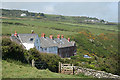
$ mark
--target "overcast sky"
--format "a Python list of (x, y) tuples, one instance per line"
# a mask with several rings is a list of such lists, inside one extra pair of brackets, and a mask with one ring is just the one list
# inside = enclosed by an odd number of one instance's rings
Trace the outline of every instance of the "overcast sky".
[(6, 2), (2, 3), (2, 8), (14, 9), (18, 9), (31, 11), (34, 12), (39, 12), (49, 14), (55, 14), (69, 16), (83, 16), (96, 17), (100, 19), (103, 19), (107, 21), (116, 22), (118, 21), (118, 3), (116, 2)]

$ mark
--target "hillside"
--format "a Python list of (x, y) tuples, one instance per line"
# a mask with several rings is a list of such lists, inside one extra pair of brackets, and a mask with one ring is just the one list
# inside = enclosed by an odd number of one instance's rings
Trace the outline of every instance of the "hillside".
[[(96, 35), (99, 35), (101, 33), (105, 33), (105, 34), (109, 33), (118, 34), (118, 27), (116, 23), (109, 23), (111, 22), (104, 23), (104, 20), (101, 21), (100, 20), (96, 18), (94, 18), (83, 16), (68, 16), (56, 15), (52, 15), (41, 13), (36, 13), (20, 10), (12, 10), (2, 9), (2, 27), (3, 25), (2, 30), (3, 30), (2, 34), (5, 35), (11, 35), (9, 34), (14, 33), (15, 29), (18, 33), (31, 33), (29, 32), (33, 29), (37, 34), (41, 35), (40, 32), (44, 32), (47, 36), (51, 34), (55, 35), (60, 34), (64, 34), (65, 36), (77, 34), (78, 32), (86, 30), (86, 31), (90, 31), (92, 33)], [(27, 15), (25, 16), (21, 16), (21, 14), (22, 14), (24, 13)], [(97, 20), (101, 22), (94, 22), (96, 20)], [(93, 20), (93, 22), (88, 21), (91, 20)], [(19, 29), (23, 28), (25, 29), (21, 30)], [(87, 22), (84, 20), (89, 20), (87, 21)], [(60, 18), (61, 17), (63, 18)]]
[(22, 64), (21, 66), (21, 63), (16, 61), (8, 62), (4, 60), (2, 60), (2, 72), (3, 70), (2, 74), (2, 78), (87, 78), (87, 76), (81, 75), (77, 76), (73, 75), (68, 75), (57, 73), (52, 72), (47, 69), (45, 70), (39, 70), (34, 67), (30, 67), (32, 66), (25, 64), (27, 65), (23, 64), (25, 65)]
[[(83, 23), (92, 24), (96, 23), (101, 24), (110, 24), (106, 21), (102, 20), (100, 20), (94, 17), (80, 16), (67, 16), (57, 15), (53, 15), (41, 13), (28, 12), (27, 10), (12, 10), (2, 9), (2, 16), (5, 17), (12, 17), (27, 18), (42, 19), (56, 21), (68, 22), (75, 23)], [(25, 16), (21, 16), (21, 14), (27, 14)]]
[[(77, 17), (65, 16), (61, 16), (63, 18), (57, 18), (61, 15), (51, 15), (39, 13), (40, 16), (35, 16), (39, 14), (37, 13), (29, 13), (28, 11), (14, 10), (3, 10), (2, 25), (2, 35), (5, 36), (9, 36), (16, 31), (17, 31), (18, 35), (20, 33), (31, 33), (31, 29), (32, 30), (39, 35), (40, 38), (41, 34), (41, 33), (45, 33), (48, 38), (51, 33), (55, 38), (57, 35), (58, 34), (63, 34), (65, 37), (66, 38), (70, 37), (72, 41), (73, 40), (76, 41), (77, 47), (77, 55), (71, 57), (71, 62), (70, 60), (66, 61), (69, 63), (73, 63), (75, 65), (81, 66), (104, 71), (109, 72), (115, 74), (119, 74), (120, 76), (119, 69), (118, 71), (119, 67), (118, 62), (120, 57), (119, 54), (120, 54), (118, 50), (119, 49), (118, 42), (119, 37), (118, 36), (118, 32), (119, 32), (117, 24), (113, 23), (103, 24), (105, 23), (93, 23), (79, 22), (85, 20), (84, 17)], [(20, 14), (22, 13), (26, 13), (28, 16), (21, 17)], [(82, 57), (85, 55), (88, 55), (92, 58), (86, 58)], [(90, 18), (86, 17), (88, 18), (86, 19), (92, 19)], [(97, 18), (93, 19), (96, 20), (96, 19)], [(30, 15), (33, 14), (35, 15)], [(13, 15), (14, 14), (16, 15)]]

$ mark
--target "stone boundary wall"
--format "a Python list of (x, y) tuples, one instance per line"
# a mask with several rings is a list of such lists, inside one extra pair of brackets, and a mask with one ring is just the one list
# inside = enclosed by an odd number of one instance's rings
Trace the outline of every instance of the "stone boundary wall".
[(86, 75), (87, 76), (92, 76), (96, 78), (115, 78), (120, 79), (120, 76), (109, 73), (108, 73), (104, 71), (100, 71), (86, 68), (75, 66), (74, 67), (74, 74), (76, 75), (82, 73)]

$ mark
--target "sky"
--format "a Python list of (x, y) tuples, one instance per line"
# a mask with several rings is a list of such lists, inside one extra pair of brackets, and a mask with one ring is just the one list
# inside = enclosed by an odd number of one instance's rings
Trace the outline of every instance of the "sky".
[(0, 0), (3, 2), (119, 2), (119, 0)]
[(96, 17), (100, 19), (103, 19), (110, 22), (117, 22), (118, 20), (118, 2), (3, 2), (2, 4), (2, 8), (12, 9), (27, 10), (31, 12), (37, 12), (49, 14), (63, 15), (66, 16), (81, 16)]

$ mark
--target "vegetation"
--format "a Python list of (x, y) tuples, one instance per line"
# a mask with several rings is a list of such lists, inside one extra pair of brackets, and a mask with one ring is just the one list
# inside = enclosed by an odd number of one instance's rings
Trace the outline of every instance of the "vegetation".
[(25, 64), (26, 60), (24, 56), (25, 51), (22, 47), (22, 46), (17, 44), (13, 42), (10, 42), (12, 41), (8, 38), (3, 38), (2, 41), (2, 59), (6, 60), (7, 59), (12, 59), (23, 62), (24, 62)]
[(32, 67), (28, 65), (26, 65), (22, 63), (17, 61), (11, 60), (11, 63), (9, 59), (9, 62), (5, 60), (2, 60), (2, 78), (90, 78), (88, 76), (84, 76), (83, 74), (77, 76), (73, 75), (68, 75), (57, 73), (52, 72), (48, 69), (45, 69), (39, 70), (34, 67)]
[(54, 72), (58, 72), (58, 64), (61, 60), (62, 61), (60, 57), (57, 55), (53, 54), (41, 53), (34, 48), (32, 48), (28, 51), (23, 49), (22, 46), (19, 45), (13, 42), (8, 38), (3, 38), (2, 41), (2, 59), (4, 60), (8, 60), (9, 62), (9, 59), (15, 60), (25, 63), (30, 63), (31, 65), (31, 61), (34, 59), (35, 61), (40, 63), (42, 65), (38, 67), (39, 66), (36, 66), (37, 68), (42, 69), (47, 69), (47, 68), (52, 71)]
[(36, 65), (37, 68), (42, 69), (47, 69), (47, 67), (50, 71), (57, 72), (58, 72), (58, 65), (59, 67), (58, 63), (62, 61), (60, 57), (57, 55), (53, 54), (41, 53), (34, 48), (29, 50), (29, 54), (31, 54), (30, 59), (31, 62), (33, 58), (35, 61), (40, 63), (41, 65), (42, 66), (38, 66)]
[[(58, 62), (61, 61), (62, 61), (60, 57), (56, 55), (52, 54), (41, 53), (39, 52), (34, 48), (32, 48), (28, 51), (24, 50), (21, 46), (15, 43), (10, 41), (9, 38), (3, 38), (2, 41), (2, 54), (3, 52), (2, 59), (3, 57), (2, 64), (3, 62), (2, 69), (3, 72), (1, 73), (3, 74), (2, 78), (79, 78), (86, 77), (84, 78), (89, 77), (82, 74), (81, 75), (79, 74), (78, 76), (66, 75), (55, 73), (52, 72), (57, 72), (58, 70)], [(42, 66), (36, 66), (36, 68), (31, 67), (30, 64), (27, 64), (27, 61), (31, 63), (30, 61), (32, 60), (33, 58), (35, 61), (39, 61), (41, 65)], [(39, 69), (36, 69), (37, 68)]]
[[(101, 33), (100, 35), (96, 35), (96, 36), (92, 34), (89, 32), (80, 32), (76, 35), (72, 36), (73, 40), (75, 40), (77, 43), (77, 47), (78, 45), (77, 51), (78, 55), (71, 57), (74, 61), (75, 59), (78, 64), (77, 65), (81, 66), (95, 69), (104, 71), (113, 73), (114, 74), (119, 74), (118, 67), (119, 69), (118, 63), (120, 55), (119, 57), (118, 52), (118, 48), (117, 44), (118, 42), (117, 37), (118, 39), (117, 35), (113, 34), (107, 34)], [(92, 58), (83, 58), (84, 55), (87, 55), (91, 57)]]
[[(2, 30), (2, 35), (5, 36), (9, 36), (16, 31), (17, 31), (18, 35), (20, 33), (30, 33), (31, 30), (35, 30), (33, 31), (38, 34), (40, 38), (42, 32), (43, 32), (48, 36), (51, 34), (53, 34), (55, 38), (57, 35), (58, 34), (62, 34), (66, 37), (65, 38), (69, 37), (73, 40), (76, 41), (77, 47), (77, 55), (71, 57), (71, 60), (67, 59), (61, 60), (59, 57), (52, 54), (42, 54), (41, 52), (41, 56), (35, 49), (32, 49), (28, 51), (23, 50), (22, 48), (14, 43), (9, 42), (9, 39), (7, 44), (5, 41), (3, 45), (3, 55), (5, 55), (3, 59), (7, 59), (5, 58), (10, 57), (12, 56), (7, 56), (6, 54), (10, 54), (12, 53), (12, 51), (15, 51), (15, 53), (19, 52), (24, 53), (24, 56), (26, 60), (29, 62), (32, 60), (30, 59), (41, 60), (41, 64), (45, 63), (43, 67), (39, 67), (42, 69), (42, 68), (46, 69), (49, 68), (49, 70), (57, 72), (57, 69), (55, 69), (57, 66), (58, 61), (62, 61), (64, 63), (74, 63), (74, 65), (78, 65), (84, 67), (92, 68), (93, 69), (102, 70), (107, 72), (111, 72), (111, 73), (120, 75), (118, 68), (118, 62), (120, 58), (118, 48), (119, 50), (118, 43), (118, 31), (119, 33), (118, 27), (116, 23), (109, 23), (105, 24), (103, 19), (99, 23), (84, 22), (84, 20), (100, 20), (96, 18), (84, 17), (79, 17), (55, 15), (50, 15), (42, 13), (32, 13), (27, 11), (15, 10), (7, 10), (3, 9)], [(11, 45), (15, 45), (14, 46), (12, 49), (15, 49), (18, 47), (22, 50), (13, 50), (9, 53), (10, 49), (11, 49)], [(23, 13), (25, 13), (28, 15), (23, 17), (22, 17), (19, 15)], [(86, 58), (82, 57), (85, 55), (88, 55), (92, 58)], [(30, 56), (34, 53), (34, 52), (38, 54)], [(51, 64), (55, 65), (53, 66), (49, 65)], [(36, 58), (36, 55), (39, 55), (39, 57), (37, 56)], [(19, 54), (19, 55), (23, 55), (23, 54)], [(48, 65), (47, 66), (47, 67), (44, 66)]]

